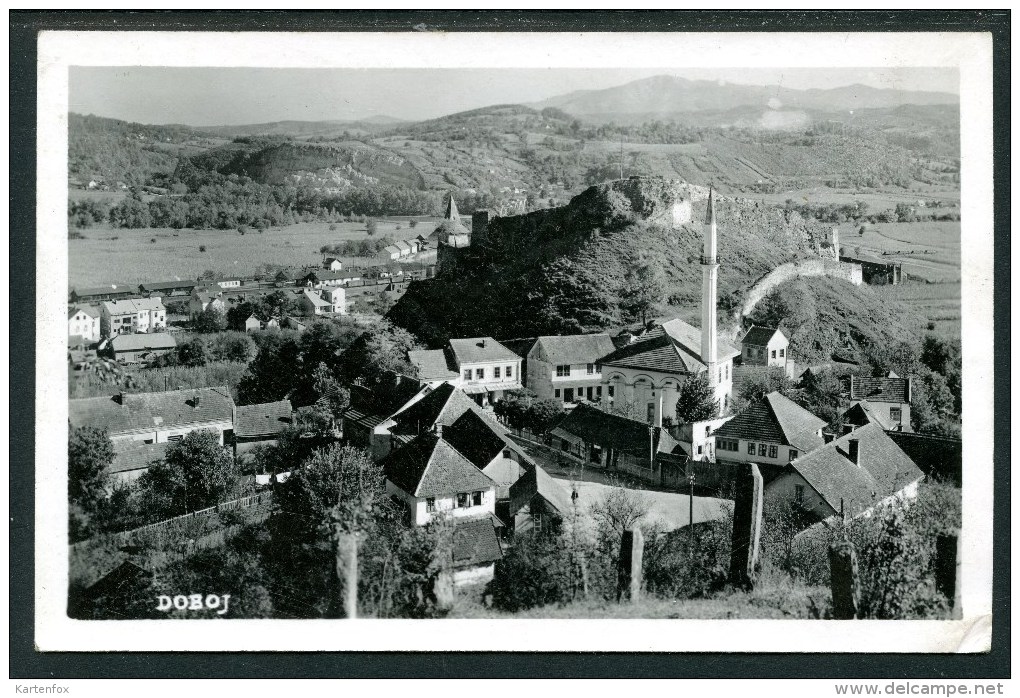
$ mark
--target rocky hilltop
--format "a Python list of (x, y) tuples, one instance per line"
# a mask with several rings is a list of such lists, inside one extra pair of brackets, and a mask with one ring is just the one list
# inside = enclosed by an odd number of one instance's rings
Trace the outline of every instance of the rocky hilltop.
[[(388, 315), (395, 322), (437, 347), (450, 337), (487, 335), (499, 338), (600, 331), (630, 322), (620, 308), (620, 297), (627, 269), (642, 256), (661, 267), (665, 279), (667, 304), (682, 308), (699, 306), (701, 294), (700, 254), (708, 188), (684, 182), (653, 177), (618, 180), (589, 188), (562, 207), (491, 220), (483, 245), (478, 237), (435, 279), (414, 284)], [(789, 211), (749, 199), (717, 197), (720, 267), (720, 316), (726, 316), (739, 302), (741, 293), (774, 267), (795, 258), (817, 255), (828, 235), (829, 227)]]

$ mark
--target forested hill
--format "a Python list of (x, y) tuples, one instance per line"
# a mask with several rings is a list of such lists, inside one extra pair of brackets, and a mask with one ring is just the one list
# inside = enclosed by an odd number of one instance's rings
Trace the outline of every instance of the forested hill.
[[(707, 189), (660, 178), (631, 178), (589, 188), (565, 206), (518, 216), (497, 218), (490, 224), (488, 250), (476, 245), (464, 251), (456, 270), (414, 285), (389, 313), (391, 319), (435, 347), (455, 336), (493, 336), (499, 338), (598, 331), (635, 321), (620, 301), (633, 286), (626, 272), (644, 263), (662, 271), (662, 295), (675, 312), (698, 307), (701, 296), (701, 255)], [(745, 199), (716, 199), (721, 263), (719, 280), (720, 314), (727, 314), (745, 289), (777, 265), (798, 257), (813, 254), (828, 229), (817, 221), (802, 219), (797, 213)], [(692, 210), (688, 222), (673, 226), (673, 203), (691, 200)]]

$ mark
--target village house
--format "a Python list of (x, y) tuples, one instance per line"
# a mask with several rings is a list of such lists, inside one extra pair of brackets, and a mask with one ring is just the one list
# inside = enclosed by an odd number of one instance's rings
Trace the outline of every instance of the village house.
[(732, 399), (732, 379), (733, 359), (741, 352), (719, 337), (717, 330), (717, 291), (719, 264), (717, 253), (717, 229), (713, 192), (710, 190), (704, 229), (704, 246), (701, 258), (702, 276), (701, 330), (679, 319), (660, 324), (599, 361), (603, 375), (603, 406), (627, 410), (656, 426), (677, 424), (676, 403), (681, 383), (703, 372), (714, 393), (721, 414), (726, 412)]
[(401, 256), (401, 252), (400, 248), (395, 245), (389, 245), (383, 248), (382, 253), (385, 257), (391, 260), (397, 260)]
[(303, 290), (299, 302), (299, 308), (302, 315), (307, 316), (313, 316), (324, 315), (332, 313), (334, 306), (330, 301), (324, 299), (317, 293), (307, 290)]
[(538, 337), (528, 353), (525, 386), (540, 398), (560, 400), (568, 408), (584, 400), (597, 404), (602, 404), (602, 375), (598, 361), (613, 352), (615, 348), (608, 334), (594, 334), (593, 335), (549, 336)]
[(107, 342), (106, 350), (115, 360), (121, 363), (133, 363), (146, 362), (176, 350), (176, 340), (172, 335), (165, 333), (156, 333), (154, 334), (123, 334), (115, 336)]
[(522, 358), (489, 336), (463, 339), (451, 339), (449, 345), (452, 361), (460, 377), (455, 384), (482, 406), (488, 406), (502, 398), (507, 391), (523, 389), (520, 380)]
[(408, 242), (404, 241), (398, 241), (394, 244), (399, 250), (401, 258), (409, 256), (412, 252), (412, 247)]
[(226, 386), (144, 393), (121, 393), (117, 395), (69, 400), (69, 423), (72, 428), (88, 427), (105, 428), (115, 446), (121, 441), (135, 441), (143, 443), (160, 443), (179, 440), (192, 431), (206, 429), (215, 432), (221, 445), (231, 443), (233, 437), (234, 403)]
[(322, 266), (324, 270), (336, 272), (342, 270), (343, 265), (340, 259), (333, 257), (324, 257)]
[(720, 426), (714, 433), (716, 460), (755, 463), (772, 471), (809, 453), (823, 445), (822, 430), (826, 423), (776, 390), (753, 402), (737, 415)]
[(876, 285), (895, 285), (902, 282), (902, 263), (886, 260), (863, 252), (851, 250), (843, 246), (839, 254), (839, 261), (860, 265), (862, 269), (862, 277), (865, 283)]
[(550, 432), (553, 446), (563, 455), (581, 464), (598, 467), (610, 471), (622, 472), (655, 484), (663, 484), (668, 477), (663, 471), (664, 463), (674, 466), (685, 464), (690, 455), (665, 429), (604, 411), (587, 403), (580, 403)]
[(495, 562), (502, 558), (502, 549), (499, 543), (497, 529), (502, 523), (495, 515), (495, 483), (445, 440), (440, 426), (435, 432), (424, 432), (385, 457), (380, 464), (386, 478), (386, 488), (392, 499), (405, 510), (408, 523), (415, 526), (425, 525), (438, 515), (449, 516), (454, 524), (452, 547), (453, 585), (458, 586), (487, 582), (493, 578)]
[(68, 337), (77, 336), (83, 343), (93, 343), (99, 341), (102, 335), (100, 326), (101, 312), (97, 307), (86, 305), (71, 307), (68, 312)]
[(224, 290), (240, 288), (244, 279), (237, 277), (228, 277), (215, 281), (215, 283), (219, 288)]
[(752, 325), (741, 339), (741, 364), (746, 366), (780, 367), (788, 377), (793, 377), (794, 364), (789, 355), (789, 340), (781, 330), (774, 328), (763, 327)]
[(281, 434), (293, 424), (293, 411), (290, 401), (285, 399), (277, 402), (236, 406), (235, 410), (233, 438), (234, 453), (235, 457), (244, 455), (257, 445), (276, 445)]
[(435, 388), (445, 382), (458, 380), (460, 376), (459, 372), (449, 366), (447, 353), (441, 349), (435, 350), (408, 350), (408, 360), (417, 370), (418, 381)]
[(349, 307), (353, 304), (353, 300), (348, 301), (345, 288), (338, 286), (324, 286), (318, 293), (319, 297), (328, 303), (330, 307), (329, 312), (336, 314), (347, 314)]
[(107, 286), (97, 287), (86, 287), (71, 289), (70, 300), (71, 304), (99, 303), (103, 301), (126, 299), (139, 296), (137, 287), (126, 284), (112, 284)]
[(852, 405), (866, 401), (870, 412), (879, 419), (883, 428), (888, 430), (911, 431), (911, 380), (893, 375), (881, 377), (856, 377), (851, 374), (847, 380), (847, 393)]
[(164, 297), (188, 297), (199, 284), (194, 281), (186, 281), (176, 280), (164, 282), (151, 282), (140, 284), (138, 287), (139, 293), (146, 295), (151, 295), (155, 294)]
[(103, 337), (110, 337), (118, 334), (154, 332), (166, 328), (166, 310), (160, 297), (152, 298), (138, 298), (108, 301), (102, 303), (100, 311), (101, 332)]
[(925, 476), (917, 466), (878, 425), (869, 424), (841, 437), (784, 466), (779, 475), (766, 484), (765, 493), (767, 501), (793, 503), (820, 521), (838, 514), (850, 518), (868, 514), (877, 506), (894, 501), (915, 498), (920, 480)]
[(342, 416), (342, 432), (347, 442), (368, 450), (374, 460), (379, 460), (393, 449), (393, 438), (389, 430), (395, 425), (394, 415), (431, 392), (429, 387), (412, 378), (394, 373), (387, 373), (369, 384), (355, 383), (350, 390), (350, 405)]
[(108, 486), (111, 491), (117, 487), (131, 484), (147, 471), (152, 463), (162, 461), (165, 455), (168, 442), (154, 443), (147, 443), (129, 440), (123, 440), (114, 443), (114, 458), (108, 470), (110, 477)]
[(313, 270), (301, 277), (301, 284), (310, 289), (320, 289), (324, 287), (342, 286), (355, 279), (360, 278), (358, 274), (352, 271)]
[(572, 499), (565, 486), (553, 478), (541, 467), (537, 466), (533, 469), (525, 472), (510, 488), (510, 509), (512, 516), (510, 520), (515, 534), (548, 532), (555, 533), (559, 531), (562, 522), (572, 511)]
[(259, 316), (252, 314), (245, 320), (244, 327), (244, 331), (249, 333), (259, 331), (263, 328), (263, 323)]
[(196, 318), (206, 311), (210, 307), (222, 313), (226, 313), (226, 306), (220, 290), (212, 291), (204, 287), (197, 286), (192, 290), (189, 302), (189, 312), (192, 319)]

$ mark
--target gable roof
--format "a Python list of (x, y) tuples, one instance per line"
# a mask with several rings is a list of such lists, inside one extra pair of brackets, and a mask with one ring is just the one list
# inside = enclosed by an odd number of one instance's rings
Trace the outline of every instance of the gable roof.
[(143, 283), (139, 285), (139, 289), (147, 291), (182, 289), (190, 289), (200, 285), (196, 281), (181, 281), (156, 282)]
[(565, 515), (570, 511), (572, 504), (570, 497), (565, 488), (561, 483), (553, 478), (543, 469), (539, 465), (531, 470), (526, 471), (517, 482), (513, 483), (510, 487), (511, 509), (518, 509), (532, 499), (535, 495), (539, 495), (561, 515)]
[(419, 380), (426, 381), (456, 379), (459, 374), (448, 366), (445, 351), (440, 350), (408, 350), (408, 360), (417, 368)]
[(172, 349), (176, 347), (176, 340), (172, 335), (165, 333), (143, 333), (139, 334), (118, 334), (109, 341), (114, 352), (130, 351), (161, 350)]
[(446, 441), (431, 432), (424, 432), (407, 443), (392, 451), (380, 462), (387, 479), (400, 489), (416, 497), (432, 497), (495, 488), (495, 482), (483, 473)]
[(331, 307), (330, 303), (324, 300), (317, 294), (312, 293), (306, 289), (302, 292), (304, 297), (316, 307)]
[(851, 375), (849, 379), (849, 391), (851, 400), (865, 399), (876, 402), (910, 403), (910, 388), (909, 379), (896, 377), (856, 377)]
[(489, 517), (458, 520), (453, 531), (452, 552), (454, 568), (462, 568), (483, 565), (491, 563), (503, 557), (502, 551), (493, 522)]
[[(210, 422), (232, 422), (234, 404), (227, 387), (214, 387), (149, 393), (140, 393), (69, 400), (69, 422), (74, 428), (86, 426), (106, 428), (111, 436), (132, 431), (158, 428), (162, 430)], [(199, 400), (197, 406), (193, 398), (197, 396)]]
[(778, 328), (761, 327), (752, 325), (748, 330), (741, 340), (741, 344), (759, 346), (766, 346), (777, 333), (785, 339), (785, 335)]
[[(689, 374), (701, 372), (707, 368), (700, 355), (701, 349), (701, 331), (678, 318), (656, 326), (633, 342), (614, 351), (600, 361), (601, 365), (643, 369), (662, 373)], [(717, 342), (718, 350), (717, 360), (722, 360), (739, 355), (740, 351), (720, 337)]]
[(234, 424), (234, 431), (235, 437), (247, 438), (276, 435), (284, 431), (292, 422), (292, 405), (287, 399), (281, 401), (259, 404), (237, 406)]
[(139, 441), (128, 440), (119, 442), (114, 445), (114, 459), (108, 470), (112, 474), (147, 469), (152, 461), (162, 460), (165, 455), (169, 442), (146, 444)]
[(562, 432), (580, 439), (588, 443), (593, 443), (643, 456), (647, 455), (651, 446), (658, 453), (684, 453), (678, 442), (664, 429), (653, 429), (650, 437), (650, 426), (646, 423), (609, 413), (586, 403), (578, 403), (573, 409), (552, 431), (553, 436)]
[[(841, 503), (848, 514), (853, 515), (870, 508), (879, 501), (898, 492), (906, 486), (922, 478), (923, 474), (917, 466), (878, 425), (871, 424), (862, 427), (792, 462), (789, 467), (801, 475), (835, 512), (840, 512)], [(848, 442), (855, 439), (859, 442), (859, 465), (850, 461)]]
[(443, 438), (455, 448), (478, 468), (483, 469), (498, 456), (502, 453), (505, 446), (504, 440), (489, 423), (472, 410), (468, 410), (455, 420), (453, 424), (443, 429)]
[(437, 424), (447, 427), (452, 425), (463, 413), (477, 406), (473, 400), (450, 383), (445, 382), (433, 390), (424, 397), (403, 410), (396, 413), (393, 418), (397, 423), (392, 430), (393, 433), (416, 434), (430, 430)]
[(165, 309), (160, 297), (152, 297), (148, 298), (135, 298), (105, 301), (103, 303), (103, 307), (109, 315), (131, 314), (141, 312), (146, 312)]
[(400, 253), (400, 248), (395, 245), (390, 245), (383, 247), (384, 251), (390, 253), (390, 254), (395, 253)]
[(449, 344), (458, 366), (467, 363), (475, 363), (505, 361), (520, 361), (522, 358), (491, 337), (477, 337), (471, 338), (450, 339)]
[(133, 286), (126, 284), (109, 284), (111, 285), (96, 287), (85, 287), (72, 289), (72, 293), (79, 298), (94, 296), (133, 294), (137, 294), (137, 286)]
[(596, 363), (600, 359), (614, 352), (615, 348), (609, 334), (600, 334), (563, 336), (539, 336), (532, 350), (540, 353), (546, 360), (555, 365)]
[(715, 432), (716, 436), (754, 441), (762, 441), (792, 446), (804, 454), (820, 446), (825, 442), (816, 432), (826, 425), (824, 421), (780, 393), (775, 391), (752, 403), (739, 414), (719, 427)]
[(80, 312), (91, 318), (95, 319), (100, 317), (100, 312), (96, 307), (88, 305), (80, 305), (76, 306), (70, 306), (68, 310), (68, 319), (72, 318)]
[(881, 428), (888, 430), (895, 426), (889, 424), (873, 407), (867, 400), (861, 400), (847, 409), (832, 422), (825, 427), (826, 433), (841, 434), (843, 425), (847, 424), (857, 427), (872, 423), (878, 424)]

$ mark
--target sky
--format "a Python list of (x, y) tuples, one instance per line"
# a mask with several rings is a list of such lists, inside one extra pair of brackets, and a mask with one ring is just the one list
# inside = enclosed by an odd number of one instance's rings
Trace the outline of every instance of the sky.
[(364, 69), (93, 67), (74, 66), (70, 69), (69, 111), (150, 124), (184, 124), (192, 126), (238, 125), (291, 120), (350, 120), (379, 115), (414, 121), (496, 104), (535, 102), (576, 90), (603, 89), (658, 75), (756, 85), (779, 85), (795, 89), (830, 88), (859, 83), (874, 87), (959, 93), (958, 72), (941, 68), (904, 68), (678, 69), (662, 68), (632, 69)]

